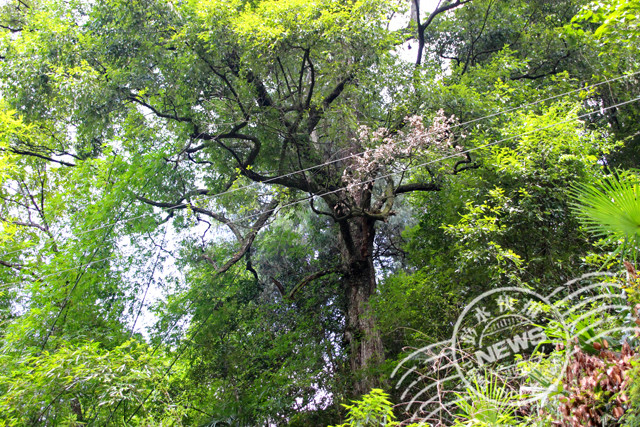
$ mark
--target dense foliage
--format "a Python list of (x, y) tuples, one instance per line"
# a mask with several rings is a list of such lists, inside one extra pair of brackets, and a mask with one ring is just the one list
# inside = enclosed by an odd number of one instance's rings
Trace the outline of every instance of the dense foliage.
[[(335, 425), (354, 426), (430, 424), (435, 425), (636, 425), (640, 400), (637, 328), (640, 293), (636, 269), (639, 239), (640, 76), (637, 0), (444, 0), (436, 3), (381, 0), (132, 0), (9, 0), (0, 10), (0, 425)], [(544, 344), (539, 353), (518, 355), (521, 386), (553, 389), (545, 399), (519, 406), (513, 382), (488, 372), (470, 372), (470, 383), (438, 377), (422, 364), (410, 372), (424, 388), (420, 403), (440, 398), (437, 417), (415, 408), (393, 372), (413, 350), (451, 339), (457, 321), (475, 297), (505, 286), (551, 296), (574, 278), (599, 271), (611, 274), (579, 304), (560, 306), (572, 327), (569, 346)], [(537, 325), (550, 338), (561, 336), (556, 322)], [(560, 379), (544, 375), (563, 368)]]

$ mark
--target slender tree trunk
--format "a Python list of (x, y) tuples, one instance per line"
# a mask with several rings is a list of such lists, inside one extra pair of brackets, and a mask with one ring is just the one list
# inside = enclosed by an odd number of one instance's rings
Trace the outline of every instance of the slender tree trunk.
[(342, 256), (345, 273), (343, 280), (346, 299), (346, 320), (345, 343), (349, 352), (349, 363), (351, 371), (355, 379), (352, 390), (354, 395), (358, 396), (369, 392), (374, 387), (379, 386), (377, 379), (368, 372), (368, 368), (384, 360), (383, 346), (380, 334), (375, 325), (375, 320), (370, 309), (370, 300), (376, 289), (375, 269), (373, 263), (373, 245), (375, 234), (374, 222), (366, 218), (356, 218), (340, 224), (341, 236)]
[(70, 404), (71, 410), (76, 416), (76, 422), (79, 424), (72, 424), (75, 425), (83, 425), (85, 421), (84, 418), (80, 401), (76, 398), (75, 397), (71, 399)]

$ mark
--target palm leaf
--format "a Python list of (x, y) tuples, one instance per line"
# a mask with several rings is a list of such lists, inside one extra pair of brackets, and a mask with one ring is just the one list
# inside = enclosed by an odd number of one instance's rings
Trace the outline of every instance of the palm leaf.
[(575, 199), (573, 206), (586, 230), (611, 242), (622, 242), (622, 246), (615, 251), (624, 254), (630, 245), (637, 247), (640, 240), (640, 181), (637, 175), (629, 173), (621, 173), (618, 178), (610, 178), (598, 185), (588, 184), (579, 186), (572, 191)]

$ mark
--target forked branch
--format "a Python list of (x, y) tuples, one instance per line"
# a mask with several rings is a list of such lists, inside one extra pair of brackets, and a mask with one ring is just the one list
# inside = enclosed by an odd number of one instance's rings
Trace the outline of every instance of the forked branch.
[(329, 269), (321, 270), (309, 275), (304, 278), (293, 287), (290, 292), (286, 292), (282, 283), (273, 277), (271, 277), (272, 282), (273, 282), (281, 295), (284, 299), (291, 300), (295, 298), (296, 293), (311, 282), (319, 278), (331, 274), (340, 272), (340, 268), (335, 267)]
[(241, 245), (240, 249), (221, 267), (216, 270), (218, 274), (224, 273), (228, 270), (246, 255), (251, 247), (259, 231), (261, 230), (268, 220), (274, 213), (279, 202), (279, 199), (273, 199), (266, 207), (262, 213), (253, 224), (248, 234), (240, 239)]

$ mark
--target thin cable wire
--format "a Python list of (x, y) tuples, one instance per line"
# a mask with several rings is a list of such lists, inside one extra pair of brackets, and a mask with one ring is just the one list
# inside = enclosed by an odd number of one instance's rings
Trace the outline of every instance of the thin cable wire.
[[(223, 303), (219, 300), (216, 305), (207, 315), (195, 332), (181, 348), (176, 356), (171, 362), (159, 380), (155, 382), (153, 387), (140, 403), (132, 414), (126, 420), (127, 423), (133, 418), (156, 389), (158, 382), (163, 380), (167, 376), (179, 359), (194, 340), (208, 321), (212, 314), (218, 310)], [(111, 412), (105, 424), (107, 425), (117, 410), (120, 405), (124, 400), (123, 396)], [(240, 270), (237, 270), (232, 279), (232, 284), (236, 284), (236, 281), (239, 275)], [(152, 354), (158, 349), (158, 345)], [(92, 422), (95, 421), (95, 417)]]
[[(638, 75), (640, 71), (620, 76), (587, 86), (532, 102), (496, 112), (492, 114), (451, 126), (453, 128), (464, 126), (529, 107), (576, 93), (592, 89), (599, 86)], [(248, 189), (257, 185), (264, 184), (326, 166), (358, 156), (363, 155), (375, 149), (368, 149), (361, 152), (352, 154), (322, 163), (267, 179), (259, 182), (253, 182), (244, 186), (234, 188), (215, 194), (203, 196), (203, 200), (212, 200), (221, 196)], [(152, 212), (143, 214), (112, 223), (103, 224), (103, 225), (74, 234), (74, 237), (79, 236), (108, 227), (117, 223), (123, 224), (132, 221), (153, 215)], [(0, 257), (26, 251), (35, 248), (36, 246), (19, 249), (1, 254)], [(177, 209), (186, 203), (180, 203), (168, 208), (162, 208), (168, 212)], [(614, 106), (605, 109), (613, 108)]]
[[(169, 336), (174, 329), (180, 322), (184, 316), (189, 310), (193, 304), (191, 300), (183, 310), (183, 314), (179, 315), (168, 330), (164, 332), (164, 336)], [(153, 357), (157, 351), (163, 344), (162, 338), (159, 343), (155, 345), (151, 353), (150, 352), (150, 357)], [(115, 408), (110, 415), (107, 421), (109, 421), (119, 406), (124, 399), (124, 396), (118, 403)], [(94, 423), (99, 415), (99, 412), (96, 413), (92, 420), (88, 424), (89, 427)], [(94, 411), (99, 402), (96, 402), (89, 413)]]
[[(363, 181), (358, 184), (361, 185), (372, 183), (378, 180), (398, 175), (417, 168), (427, 166), (445, 160), (458, 157), (462, 154), (469, 153), (498, 144), (503, 142), (534, 133), (554, 127), (563, 124), (582, 119), (591, 115), (602, 112), (638, 101), (640, 97), (636, 98), (594, 111), (577, 116), (573, 118), (553, 123), (549, 125), (519, 134), (508, 137), (489, 143), (476, 147), (462, 151), (430, 161), (414, 165), (401, 171), (394, 172)], [(319, 194), (315, 194), (293, 202), (280, 206), (274, 210), (277, 212), (286, 207), (307, 201), (316, 197), (320, 197), (340, 192), (345, 190), (349, 187), (344, 186), (334, 190)], [(240, 220), (260, 215), (261, 213), (240, 218)]]
[[(166, 239), (167, 230), (165, 228), (163, 239), (157, 251), (156, 259), (150, 272), (143, 296), (133, 322), (129, 336), (130, 339), (133, 336), (135, 331), (135, 327), (143, 309), (149, 289), (154, 279), (155, 272), (160, 261), (163, 247), (165, 243)], [(135, 298), (134, 301), (135, 304)], [(135, 307), (134, 310), (135, 313)]]
[[(553, 123), (549, 125), (519, 134), (508, 137), (454, 154), (430, 161), (415, 165), (402, 171), (395, 172), (384, 175), (363, 182), (360, 184), (365, 184), (374, 182), (379, 179), (394, 176), (401, 173), (405, 173), (409, 170), (424, 166), (450, 158), (458, 157), (461, 154), (468, 153), (499, 144), (503, 142), (551, 128), (563, 124), (575, 121), (589, 116), (598, 112), (601, 112), (640, 100), (640, 96), (632, 100), (619, 103), (615, 105), (580, 115), (573, 118)], [(185, 343), (164, 373), (160, 380), (163, 380), (169, 373), (173, 367), (205, 325), (215, 310), (214, 308), (201, 323), (189, 341)], [(305, 199), (283, 205), (278, 210), (288, 206), (300, 203), (315, 197), (319, 197), (341, 191), (347, 189), (345, 187), (339, 189), (324, 193), (320, 195), (313, 195)], [(153, 387), (137, 407), (135, 411), (129, 416), (127, 421), (130, 421), (137, 413), (155, 390), (158, 382), (156, 382)], [(111, 419), (124, 399), (123, 397), (110, 414), (107, 422)], [(233, 280), (237, 279), (238, 271)]]
[[(61, 308), (55, 318), (51, 326), (49, 327), (40, 351), (44, 351), (49, 340), (53, 332), (58, 320), (71, 300), (75, 291), (84, 275), (89, 270), (86, 268), (78, 272), (74, 283), (64, 300)], [(104, 242), (110, 234), (114, 231), (115, 223), (112, 227), (106, 230), (103, 235), (102, 242)], [(102, 244), (94, 249), (89, 259), (89, 263), (91, 263), (102, 246)], [(132, 199), (121, 211), (118, 215), (123, 215), (133, 202)], [(143, 187), (144, 188), (150, 181), (149, 177)]]
[[(406, 173), (409, 170), (425, 166), (451, 158), (457, 157), (461, 154), (465, 154), (502, 143), (503, 142), (524, 136), (587, 117), (591, 115), (634, 102), (640, 100), (640, 96), (632, 100), (619, 103), (615, 105), (580, 115), (573, 118), (553, 123), (549, 125), (519, 134), (508, 137), (454, 154), (430, 161), (418, 164), (404, 170), (391, 173), (367, 180), (360, 183), (361, 185), (374, 182), (379, 179)], [(201, 323), (196, 331), (189, 341), (185, 343), (162, 376), (161, 380), (165, 378), (169, 373), (175, 364), (184, 353), (193, 340), (199, 333), (208, 321), (215, 310), (212, 310)], [(337, 189), (317, 195), (313, 195), (303, 199), (283, 205), (276, 210), (278, 211), (285, 207), (297, 204), (311, 199), (315, 197), (320, 197), (345, 190), (347, 187)], [(131, 420), (144, 404), (155, 390), (157, 386), (157, 381), (151, 390), (142, 401), (128, 419)], [(120, 404), (124, 399), (123, 397), (110, 414), (108, 421), (112, 418)], [(245, 219), (257, 215), (251, 215), (241, 219)]]
[[(491, 142), (483, 145), (458, 152), (429, 161), (417, 164), (400, 171), (393, 172), (360, 182), (359, 185), (373, 183), (378, 180), (406, 173), (407, 171), (426, 166), (446, 160), (458, 157), (463, 154), (469, 153), (514, 139), (554, 127), (559, 125), (576, 121), (594, 114), (599, 113), (638, 101), (640, 97), (603, 108), (568, 119), (550, 124), (546, 126)], [(309, 196), (277, 207), (272, 210), (276, 213), (287, 207), (299, 204), (310, 200), (317, 197), (321, 197), (347, 190), (347, 186), (326, 192)], [(233, 221), (221, 222), (220, 225), (239, 225), (240, 221), (256, 217), (264, 214), (266, 212), (261, 212), (238, 218)], [(23, 282), (24, 281), (16, 281), (6, 285), (11, 285)], [(53, 273), (44, 277), (54, 276), (60, 273)], [(173, 207), (163, 209), (167, 210), (176, 209)], [(75, 267), (78, 268), (82, 267), (82, 265)]]

